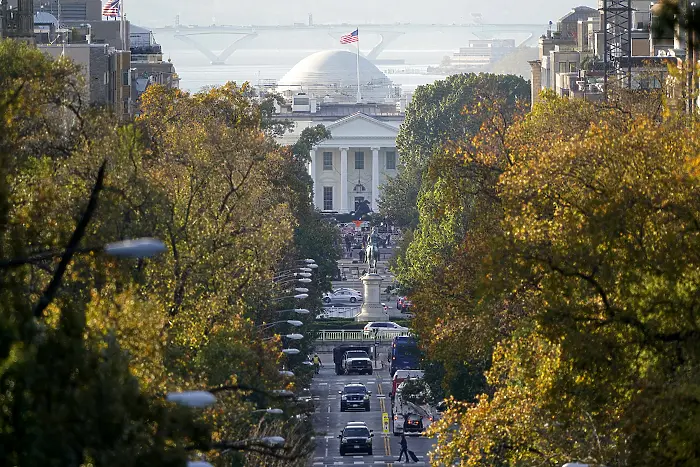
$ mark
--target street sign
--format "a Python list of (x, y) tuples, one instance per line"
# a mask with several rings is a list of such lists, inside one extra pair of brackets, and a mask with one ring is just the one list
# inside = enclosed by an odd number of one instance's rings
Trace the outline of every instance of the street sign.
[(381, 414), (383, 415), (382, 416), (383, 434), (389, 434), (390, 427), (389, 426), (389, 417), (388, 413), (385, 412)]

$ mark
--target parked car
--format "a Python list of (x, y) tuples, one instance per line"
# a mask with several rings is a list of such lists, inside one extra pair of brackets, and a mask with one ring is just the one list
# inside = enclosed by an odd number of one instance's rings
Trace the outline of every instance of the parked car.
[(336, 289), (329, 293), (325, 293), (322, 298), (323, 303), (326, 305), (337, 304), (345, 304), (349, 303), (353, 304), (362, 301), (362, 295), (357, 291), (353, 289)]
[(408, 332), (409, 329), (401, 326), (396, 323), (392, 322), (369, 322), (363, 329), (365, 336), (371, 336), (375, 330), (382, 331), (387, 331)]
[(403, 302), (406, 298), (407, 297), (399, 296), (397, 298), (396, 306), (397, 310), (402, 310), (403, 306)]
[(351, 350), (344, 354), (342, 362), (344, 373), (348, 375), (352, 373), (373, 375), (373, 366), (368, 354), (364, 351), (360, 350)]
[(412, 302), (406, 298), (404, 297), (403, 301), (402, 302), (401, 312), (404, 313), (409, 313), (412, 306)]
[(369, 456), (373, 455), (372, 441), (373, 435), (372, 431), (368, 429), (366, 425), (351, 423), (345, 427), (338, 437), (340, 440), (339, 452), (341, 456), (351, 453), (366, 452)]
[(341, 397), (340, 406), (340, 411), (344, 412), (350, 409), (360, 409), (366, 411), (370, 411), (370, 400), (371, 392), (366, 387), (366, 386), (360, 383), (352, 383), (344, 386), (343, 390), (339, 391)]

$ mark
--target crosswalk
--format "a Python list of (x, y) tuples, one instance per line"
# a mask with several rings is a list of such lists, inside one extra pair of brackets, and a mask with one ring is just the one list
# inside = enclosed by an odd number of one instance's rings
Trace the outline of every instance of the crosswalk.
[(415, 466), (425, 466), (429, 465), (426, 461), (420, 460), (416, 463), (412, 462), (409, 464), (402, 462), (397, 462), (395, 456), (375, 456), (371, 457), (367, 456), (349, 456), (343, 457), (338, 456), (334, 457), (315, 457), (311, 466), (323, 467), (332, 466), (375, 466), (380, 465), (384, 466), (388, 464), (391, 466), (402, 466), (405, 464)]

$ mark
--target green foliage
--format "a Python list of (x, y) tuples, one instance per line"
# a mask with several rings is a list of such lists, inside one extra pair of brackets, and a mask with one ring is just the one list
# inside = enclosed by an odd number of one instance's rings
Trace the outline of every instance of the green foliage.
[(486, 113), (479, 111), (479, 107), (490, 102), (498, 102), (507, 119), (520, 104), (528, 104), (530, 97), (530, 85), (518, 76), (467, 73), (455, 75), (428, 85), (418, 87), (406, 112), (406, 117), (397, 138), (397, 147), (401, 160), (398, 176), (385, 184), (380, 205), (381, 213), (401, 228), (415, 228), (418, 224), (418, 201), (420, 192), (431, 189), (435, 181), (423, 181), (424, 173), (431, 158), (453, 140), (469, 140), (477, 134), (485, 120), (489, 118)]
[[(51, 249), (61, 253), (83, 213), (99, 167), (106, 161), (106, 175), (96, 208), (80, 246), (91, 247), (126, 238), (157, 237), (167, 244), (167, 253), (150, 260), (113, 259), (97, 253), (78, 255), (69, 265), (58, 293), (39, 322), (32, 317), (32, 308), (55, 273), (56, 260), (41, 260), (20, 268), (0, 270), (0, 450), (11, 465), (183, 465), (191, 448), (210, 452), (215, 440), (237, 440), (282, 429), (289, 444), (282, 461), (244, 455), (237, 459), (256, 465), (303, 465), (310, 450), (308, 427), (294, 423), (294, 406), (287, 407), (288, 418), (263, 420), (250, 414), (257, 405), (267, 407), (279, 403), (260, 391), (307, 384), (312, 372), (301, 364), (304, 356), (281, 357), (282, 342), (271, 331), (261, 331), (259, 324), (291, 318), (274, 310), (298, 305), (318, 311), (337, 252), (336, 231), (322, 222), (312, 206), (306, 164), (309, 146), (328, 136), (321, 128), (307, 130), (295, 148), (282, 148), (272, 139), (289, 125), (275, 121), (270, 100), (257, 101), (250, 86), (230, 84), (193, 95), (152, 85), (143, 96), (140, 117), (134, 122), (116, 122), (103, 110), (82, 108), (77, 68), (66, 60), (52, 61), (36, 50), (11, 41), (0, 41), (0, 246), (0, 261)], [(272, 302), (271, 297), (288, 294), (289, 285), (273, 284), (275, 272), (293, 267), (298, 258), (314, 258), (320, 266), (307, 303)], [(223, 393), (212, 411), (182, 410), (164, 401), (165, 392), (239, 383), (260, 390)], [(294, 368), (297, 379), (283, 380), (278, 371), (281, 365)], [(209, 452), (209, 457), (222, 466), (232, 459)]]
[[(694, 120), (674, 116), (662, 122), (655, 113), (645, 116), (640, 105), (623, 108), (548, 96), (531, 113), (502, 132), (488, 132), (484, 138), (457, 146), (451, 153), (469, 162), (470, 170), (463, 173), (480, 200), (489, 195), (495, 200), (468, 223), (459, 249), (465, 256), (436, 262), (438, 283), (445, 277), (465, 295), (461, 305), (449, 296), (438, 320), (420, 306), (432, 298), (423, 291), (416, 296), (418, 328), (433, 325), (429, 347), (447, 363), (448, 352), (466, 359), (482, 356), (488, 388), (473, 401), (452, 400), (444, 418), (430, 429), (439, 437), (432, 461), (441, 465), (559, 465), (573, 461), (612, 466), (697, 465), (698, 431), (687, 421), (696, 416), (698, 357), (694, 296), (698, 293), (697, 268), (697, 159), (700, 128)], [(497, 174), (486, 185), (472, 163), (489, 161)], [(491, 134), (503, 134), (502, 146), (480, 144)], [(454, 208), (442, 198), (436, 204), (447, 211)], [(448, 382), (456, 378), (446, 365)], [(490, 223), (498, 228), (483, 230)], [(451, 436), (456, 428), (462, 436)]]

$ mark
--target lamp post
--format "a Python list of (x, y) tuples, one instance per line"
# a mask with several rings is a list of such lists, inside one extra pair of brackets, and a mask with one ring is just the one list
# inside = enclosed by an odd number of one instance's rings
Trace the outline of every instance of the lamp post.
[(278, 408), (269, 408), (265, 409), (260, 409), (252, 411), (251, 413), (258, 413), (263, 412), (266, 414), (275, 415), (279, 415), (283, 414), (283, 410)]
[[(293, 334), (289, 334), (281, 336), (279, 337), (285, 338), (291, 340), (299, 340), (303, 339), (304, 336), (302, 334), (294, 333)], [(264, 341), (268, 341), (273, 339), (278, 336), (273, 336), (262, 340)]]
[(282, 324), (288, 324), (292, 326), (297, 327), (303, 326), (304, 322), (297, 320), (280, 320), (282, 321), (277, 321), (270, 323), (265, 323), (257, 327), (261, 330), (263, 330), (268, 329), (277, 325)]
[(296, 308), (292, 309), (288, 309), (276, 310), (277, 313), (291, 312), (299, 314), (308, 314), (311, 312), (307, 309), (301, 308)]
[(374, 365), (376, 369), (377, 363), (378, 343), (378, 332), (379, 330), (375, 328), (374, 331)]
[[(119, 241), (100, 246), (74, 249), (73, 254), (103, 253), (114, 257), (131, 258), (144, 258), (151, 257), (164, 252), (166, 248), (163, 242), (154, 238), (138, 238), (138, 239)], [(4, 260), (0, 260), (0, 269), (8, 269), (30, 264), (35, 264), (50, 259), (59, 257), (65, 253), (62, 251), (52, 250), (34, 254), (23, 258), (15, 258)]]
[(306, 293), (299, 293), (299, 294), (287, 296), (273, 298), (272, 301), (277, 301), (294, 298), (295, 299), (304, 299), (308, 298), (308, 294)]

